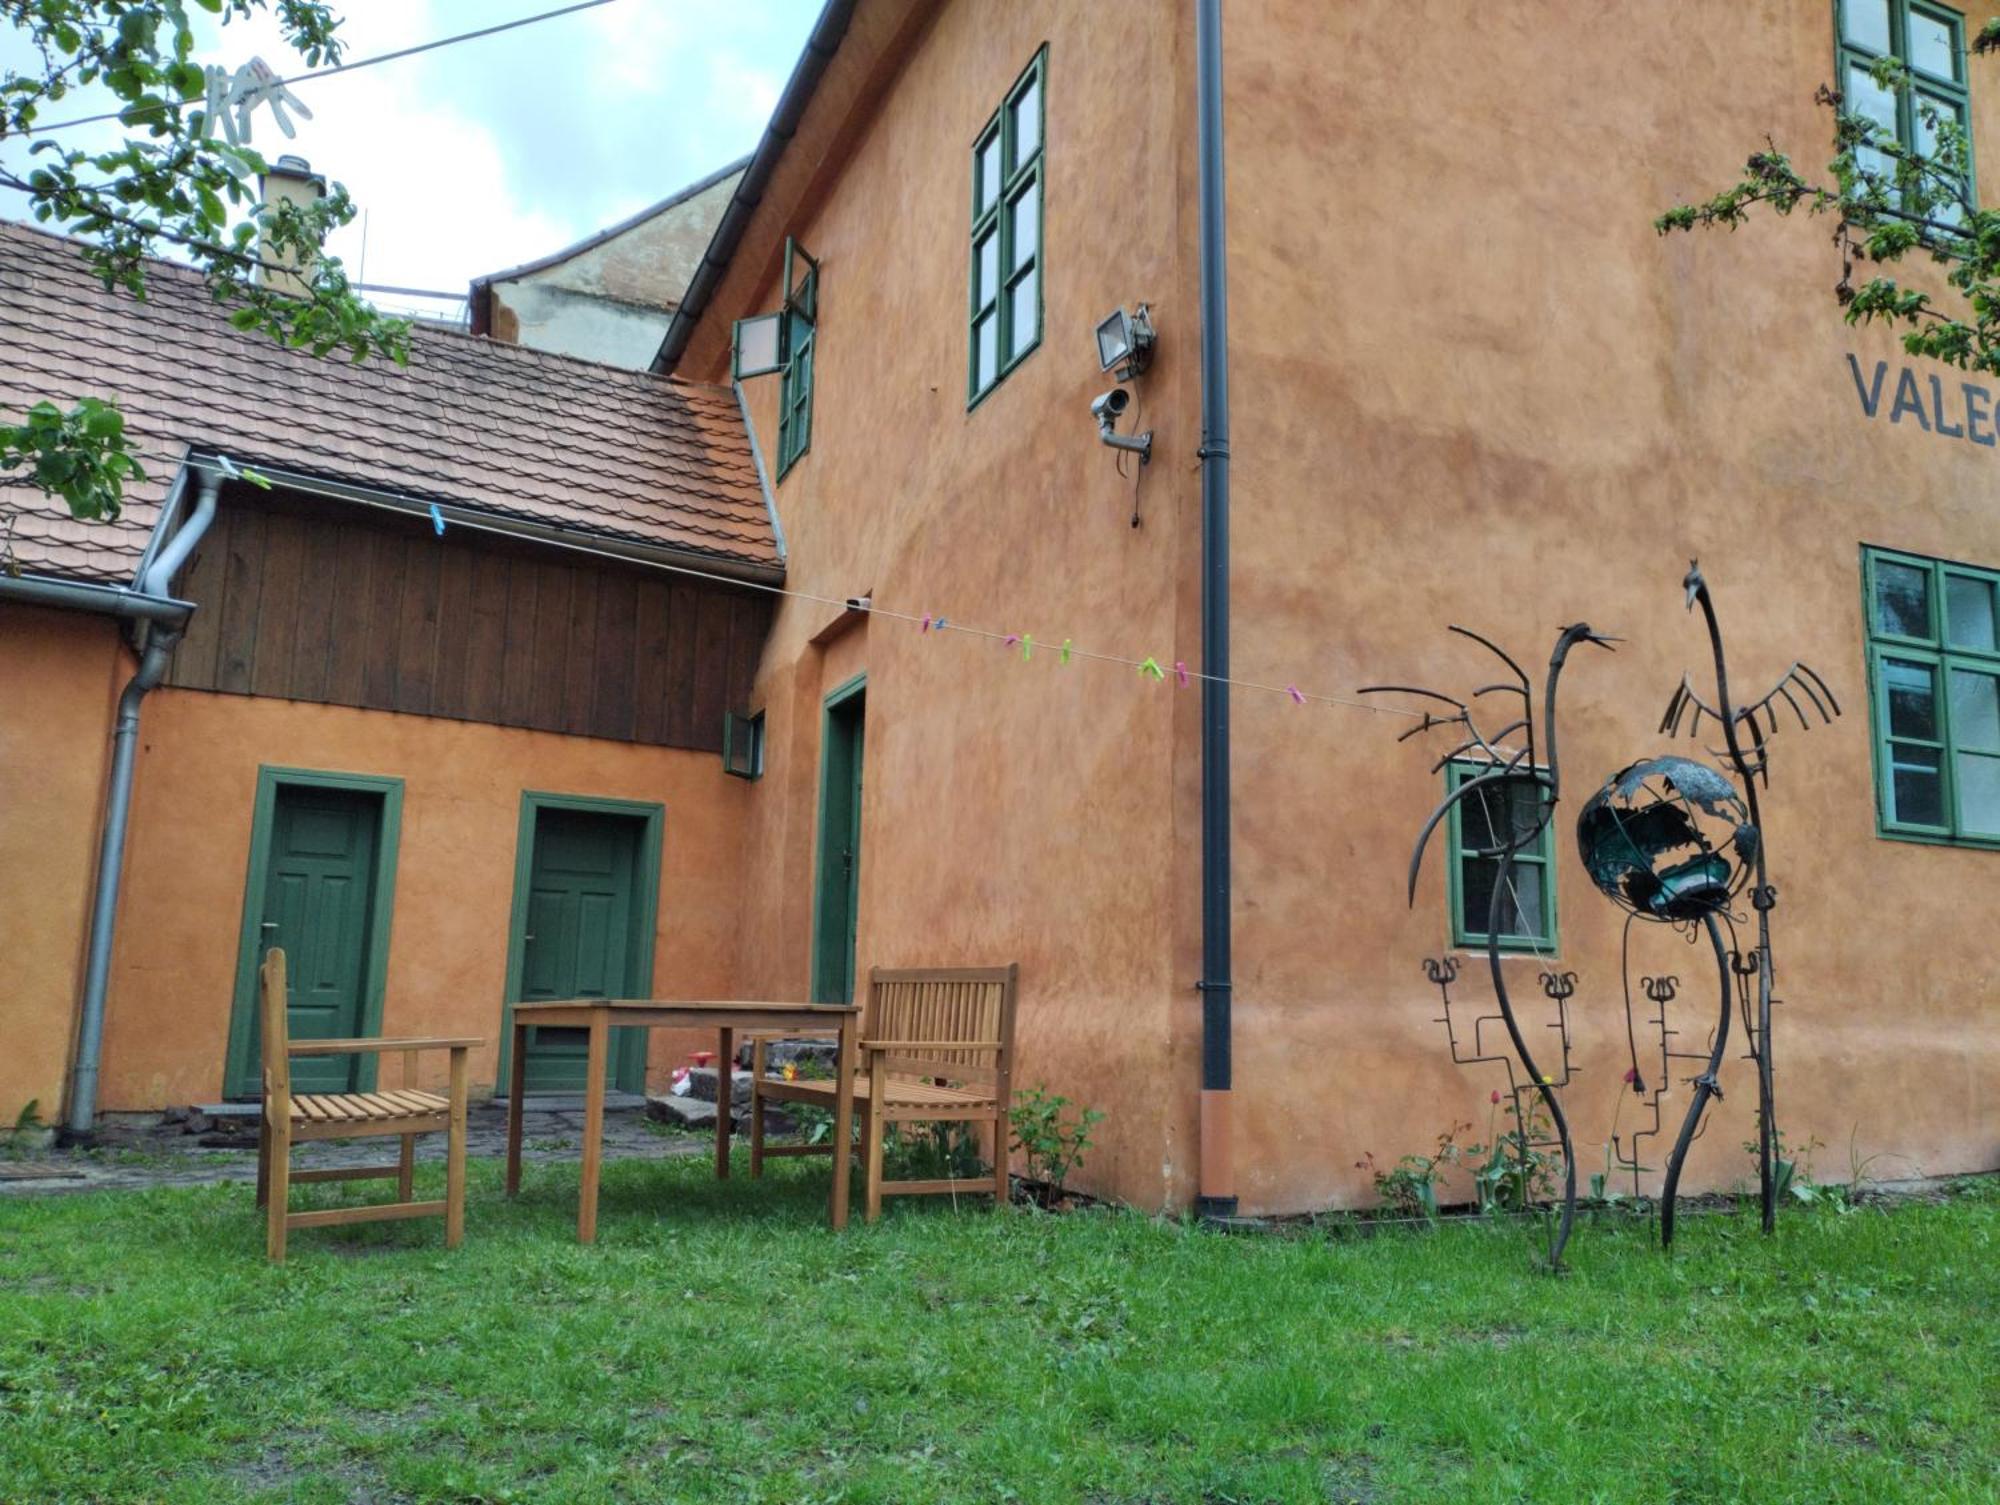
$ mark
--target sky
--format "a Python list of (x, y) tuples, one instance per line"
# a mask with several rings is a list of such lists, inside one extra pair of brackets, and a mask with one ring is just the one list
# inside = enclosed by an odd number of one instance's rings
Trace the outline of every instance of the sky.
[[(286, 140), (267, 110), (256, 111), (251, 144), (268, 158), (291, 151), (348, 188), (361, 216), (329, 243), (356, 281), (462, 292), (472, 277), (539, 258), (623, 218), (753, 149), (822, 5), (816, 0), (612, 0), (601, 7), (352, 73), (301, 83), (293, 91), (314, 117), (295, 120), (297, 139)], [(377, 54), (556, 8), (565, 0), (335, 0), (350, 65)], [(223, 27), (199, 11), (196, 61), (234, 68), (258, 55), (282, 76), (307, 70), (267, 15)], [(42, 111), (45, 124), (97, 112), (116, 103), (102, 91), (85, 89)], [(0, 69), (29, 70), (34, 60), (17, 35), (0, 26)], [(91, 148), (116, 143), (116, 122), (64, 133), (62, 138)], [(27, 162), (27, 142), (0, 142), (0, 163), (18, 169)], [(24, 197), (0, 191), (0, 218), (27, 218)], [(412, 306), (384, 295), (384, 306)]]

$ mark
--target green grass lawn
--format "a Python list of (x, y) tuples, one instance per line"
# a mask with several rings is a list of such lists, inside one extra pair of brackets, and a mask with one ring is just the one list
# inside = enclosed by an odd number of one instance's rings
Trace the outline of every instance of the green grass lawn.
[[(1966, 1182), (1942, 1205), (1791, 1212), (1772, 1242), (1745, 1216), (1689, 1218), (1677, 1257), (1662, 1258), (1644, 1224), (1585, 1223), (1562, 1280), (1530, 1271), (1540, 1232), (1517, 1224), (1349, 1239), (1225, 1236), (1129, 1214), (1050, 1215), (896, 1203), (880, 1225), (834, 1236), (821, 1223), (825, 1165), (783, 1165), (765, 1182), (712, 1183), (697, 1159), (608, 1165), (598, 1246), (573, 1243), (574, 1166), (531, 1165), (518, 1203), (499, 1197), (497, 1166), (475, 1165), (465, 1246), (447, 1254), (435, 1222), (295, 1232), (288, 1266), (268, 1268), (248, 1186), (0, 1200), (0, 1501), (1103, 1501), (1992, 1501), (2000, 1496), (2000, 1201), (1992, 1181)], [(329, 1202), (357, 1189), (322, 1185), (297, 1194)]]

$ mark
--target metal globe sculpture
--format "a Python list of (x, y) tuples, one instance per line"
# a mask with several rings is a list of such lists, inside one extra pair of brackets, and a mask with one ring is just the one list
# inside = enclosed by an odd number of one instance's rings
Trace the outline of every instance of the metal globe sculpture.
[(1576, 823), (1581, 859), (1594, 884), (1613, 902), (1642, 919), (1665, 923), (1690, 923), (1726, 911), (1754, 868), (1758, 853), (1758, 830), (1736, 788), (1717, 770), (1686, 757), (1662, 756), (1633, 763), (1615, 775), (1585, 803)]

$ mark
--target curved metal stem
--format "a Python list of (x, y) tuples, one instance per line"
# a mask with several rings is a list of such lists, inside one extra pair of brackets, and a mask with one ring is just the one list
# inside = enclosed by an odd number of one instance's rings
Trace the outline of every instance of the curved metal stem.
[(1720, 1008), (1707, 1068), (1695, 1081), (1695, 1090), (1678, 1137), (1667, 1163), (1661, 1201), (1662, 1247), (1671, 1248), (1678, 1185), (1683, 1163), (1709, 1099), (1719, 1093), (1716, 1077), (1726, 1050), (1729, 1026), (1733, 1005), (1733, 983), (1728, 955), (1717, 920), (1712, 913), (1703, 917), (1716, 956), (1720, 991)]
[[(1762, 1231), (1768, 1235), (1775, 1231), (1776, 1193), (1775, 1167), (1777, 1132), (1775, 1121), (1773, 1052), (1771, 1039), (1773, 975), (1769, 919), (1772, 896), (1768, 878), (1765, 834), (1757, 789), (1756, 772), (1740, 744), (1736, 713), (1729, 694), (1726, 664), (1720, 628), (1706, 581), (1701, 580), (1694, 593), (1703, 613), (1711, 643), (1716, 675), (1717, 703), (1729, 756), (1740, 778), (1751, 824), (1757, 832), (1753, 900), (1758, 916), (1758, 1002), (1755, 1039), (1751, 1042), (1758, 1073), (1758, 1150)], [(1752, 719), (1751, 730), (1757, 739), (1761, 761), (1769, 755), (1762, 746), (1762, 736)]]
[[(1513, 891), (1514, 857), (1520, 846), (1518, 837), (1501, 856), (1489, 905), (1487, 948), (1492, 983), (1501, 1017), (1517, 1054), (1547, 1108), (1559, 1140), (1565, 1171), (1564, 1197), (1558, 1227), (1549, 1249), (1548, 1268), (1553, 1273), (1562, 1270), (1562, 1257), (1573, 1227), (1576, 1201), (1575, 1157), (1569, 1126), (1552, 1083), (1538, 1067), (1517, 1022), (1502, 971), (1499, 943), (1503, 897)], [(1529, 1128), (1518, 1112), (1518, 1095), (1515, 1127), (1522, 1165), (1523, 1201), (1528, 1181)]]

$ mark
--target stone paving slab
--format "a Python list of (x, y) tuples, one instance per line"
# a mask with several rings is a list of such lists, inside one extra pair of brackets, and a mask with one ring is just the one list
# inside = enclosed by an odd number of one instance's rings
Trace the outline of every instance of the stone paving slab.
[[(6, 1172), (0, 1175), (0, 1197), (84, 1191), (256, 1181), (255, 1133), (188, 1135), (181, 1124), (161, 1122), (158, 1115), (133, 1115), (107, 1120), (94, 1147), (36, 1154), (5, 1160)], [(637, 1108), (607, 1108), (604, 1126), (605, 1159), (661, 1159), (713, 1152), (713, 1136), (666, 1132)], [(579, 1099), (574, 1105), (546, 1106), (532, 1101), (523, 1121), (523, 1158), (527, 1161), (574, 1160), (581, 1155), (583, 1113)], [(316, 1141), (294, 1147), (292, 1162), (295, 1169), (348, 1167), (393, 1161), (398, 1143), (393, 1135), (344, 1141)], [(467, 1152), (470, 1159), (505, 1158), (505, 1104), (483, 1103), (469, 1110)], [(418, 1161), (443, 1163), (446, 1136), (432, 1132), (417, 1139)]]

